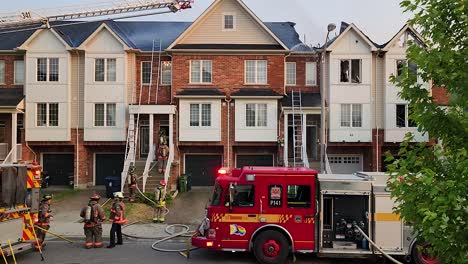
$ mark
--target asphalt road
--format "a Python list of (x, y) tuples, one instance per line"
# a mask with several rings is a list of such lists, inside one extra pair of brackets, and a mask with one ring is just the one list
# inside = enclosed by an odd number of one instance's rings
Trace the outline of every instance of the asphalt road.
[[(83, 248), (81, 240), (78, 244), (70, 244), (60, 241), (49, 241), (44, 252), (45, 261), (41, 263), (39, 253), (35, 251), (16, 256), (18, 264), (36, 264), (40, 263), (49, 264), (99, 264), (103, 263), (118, 264), (125, 264), (129, 263), (134, 264), (160, 263), (169, 264), (184, 263), (215, 264), (236, 264), (240, 263), (255, 264), (255, 260), (251, 254), (247, 253), (241, 253), (219, 252), (201, 249), (193, 251), (188, 260), (177, 253), (169, 253), (159, 252), (151, 249), (152, 241), (145, 240), (131, 241), (126, 240), (124, 245), (111, 249), (104, 248), (87, 250)], [(366, 259), (328, 259), (318, 258), (312, 255), (298, 255), (296, 263), (303, 264), (307, 263), (326, 264), (338, 263), (343, 264), (367, 264), (376, 263), (376, 260)], [(167, 245), (170, 249), (185, 245), (172, 243)], [(14, 263), (11, 259), (8, 263)]]

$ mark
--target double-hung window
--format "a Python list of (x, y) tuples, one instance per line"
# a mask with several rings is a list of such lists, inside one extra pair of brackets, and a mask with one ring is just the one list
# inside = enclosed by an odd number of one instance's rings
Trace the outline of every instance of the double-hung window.
[(14, 84), (24, 84), (25, 74), (25, 65), (23, 60), (15, 60), (14, 63)]
[(190, 104), (190, 126), (193, 127), (210, 127), (211, 125), (211, 104)]
[(361, 60), (359, 59), (353, 59), (349, 60), (341, 60), (340, 63), (340, 82), (345, 83), (361, 83)]
[(39, 127), (54, 127), (58, 126), (59, 109), (58, 104), (59, 103), (39, 103), (37, 104), (36, 113), (36, 125)]
[(289, 85), (296, 85), (296, 63), (294, 62), (287, 62), (286, 65), (286, 84)]
[(360, 104), (342, 104), (341, 107), (341, 114), (340, 123), (341, 127), (362, 127), (362, 105)]
[(317, 85), (317, 66), (316, 62), (306, 62), (306, 86), (312, 86)]
[(396, 126), (401, 128), (408, 127), (415, 127), (417, 126), (415, 122), (410, 118), (412, 113), (412, 108), (408, 106), (410, 105), (404, 104), (397, 104), (396, 107)]
[(236, 27), (236, 23), (235, 14), (233, 13), (224, 13), (223, 16), (223, 22), (222, 20), (223, 26), (223, 31), (235, 31)]
[(246, 104), (246, 127), (266, 127), (267, 125), (267, 104)]
[(191, 60), (190, 63), (190, 83), (201, 84), (211, 84), (212, 82), (212, 61), (210, 60)]
[(4, 60), (0, 60), (0, 84), (4, 84), (5, 82), (5, 62)]
[(170, 61), (162, 61), (161, 64), (161, 85), (171, 85), (172, 79), (172, 62)]
[(144, 61), (142, 62), (141, 63), (141, 76), (142, 84), (150, 84), (151, 80), (152, 68), (152, 62), (150, 61)]
[(39, 82), (58, 82), (59, 80), (59, 59), (57, 58), (37, 58), (37, 69), (36, 74), (38, 83)]
[(98, 82), (115, 82), (116, 80), (116, 59), (114, 58), (106, 58), (108, 59), (100, 58), (96, 58), (95, 61), (95, 81)]
[(94, 121), (94, 125), (97, 127), (115, 127), (116, 125), (116, 104), (114, 103), (106, 103), (108, 104), (100, 103), (96, 103), (95, 106)]
[(267, 84), (267, 60), (246, 60), (245, 63), (245, 83), (248, 84), (258, 84), (263, 85)]

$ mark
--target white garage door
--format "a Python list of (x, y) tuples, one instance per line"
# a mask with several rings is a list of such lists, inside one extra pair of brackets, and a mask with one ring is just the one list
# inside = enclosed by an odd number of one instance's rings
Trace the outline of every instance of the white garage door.
[(331, 169), (333, 174), (348, 174), (363, 170), (363, 165), (362, 156), (360, 155), (328, 155), (328, 157)]

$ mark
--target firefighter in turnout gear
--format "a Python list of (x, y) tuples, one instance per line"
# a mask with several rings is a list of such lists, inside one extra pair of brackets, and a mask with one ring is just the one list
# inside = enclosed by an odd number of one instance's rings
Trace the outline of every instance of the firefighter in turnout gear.
[(93, 194), (90, 198), (88, 205), (82, 209), (80, 215), (84, 220), (84, 233), (86, 237), (85, 248), (89, 249), (93, 247), (98, 248), (102, 247), (102, 223), (105, 219), (104, 211), (98, 203), (101, 197), (97, 194)]
[(165, 172), (166, 165), (169, 154), (168, 140), (166, 135), (165, 134), (164, 130), (161, 130), (159, 136), (159, 146), (158, 150), (159, 172), (161, 173)]
[[(109, 221), (113, 222), (112, 223), (110, 234), (110, 242), (107, 248), (112, 248), (116, 245), (121, 245), (123, 244), (121, 228), (121, 225), (127, 224), (127, 221), (125, 219), (125, 206), (122, 201), (124, 197), (122, 192), (115, 192), (114, 195), (114, 201), (110, 213)], [(115, 238), (117, 234), (117, 244)]]
[(133, 163), (131, 163), (129, 170), (130, 181), (129, 190), (129, 202), (134, 202), (135, 200), (136, 191), (137, 183), (137, 176), (135, 172), (135, 167)]
[[(51, 214), (50, 204), (52, 197), (50, 194), (45, 194), (42, 198), (40, 203), (39, 208), (37, 223), (35, 223), (35, 225), (44, 229), (48, 230), (50, 227), (50, 222), (53, 218)], [(46, 232), (38, 228), (35, 228), (35, 232), (39, 243), (40, 243), (41, 247), (45, 247), (44, 239), (45, 241)], [(38, 243), (34, 242), (34, 247), (35, 249), (39, 249)]]
[(165, 221), (166, 205), (166, 182), (165, 180), (161, 180), (158, 187), (156, 188), (155, 193), (156, 208), (155, 217), (153, 218), (153, 222), (157, 222), (162, 223)]

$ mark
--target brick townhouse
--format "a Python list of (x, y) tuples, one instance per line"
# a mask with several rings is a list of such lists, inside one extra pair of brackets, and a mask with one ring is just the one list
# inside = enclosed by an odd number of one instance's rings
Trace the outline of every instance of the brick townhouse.
[(67, 184), (71, 178), (77, 188), (103, 184), (105, 176), (119, 176), (129, 159), (125, 160), (127, 132), (138, 133), (134, 156), (140, 174), (155, 163), (160, 130), (168, 134), (170, 153), (165, 174), (159, 174), (156, 169), (148, 172), (151, 179), (164, 177), (174, 183), (176, 177), (184, 173), (192, 173), (194, 185), (210, 185), (214, 180), (216, 169), (222, 166), (232, 167), (246, 165), (284, 165), (293, 160), (292, 110), (291, 91), (302, 91), (302, 113), (294, 115), (295, 119), (305, 121), (304, 144), (310, 143), (307, 149), (311, 163), (316, 165), (319, 158), (317, 144), (320, 108), (317, 53), (301, 42), (292, 22), (261, 22), (241, 0), (216, 0), (195, 22), (120, 22), (114, 21), (94, 22), (72, 25), (67, 22), (55, 22), (50, 29), (3, 34), (3, 36), (13, 39), (8, 52), (19, 52), (24, 60), (25, 131), (22, 135), (22, 159), (27, 160), (38, 160), (52, 177), (52, 184), (59, 185)]

